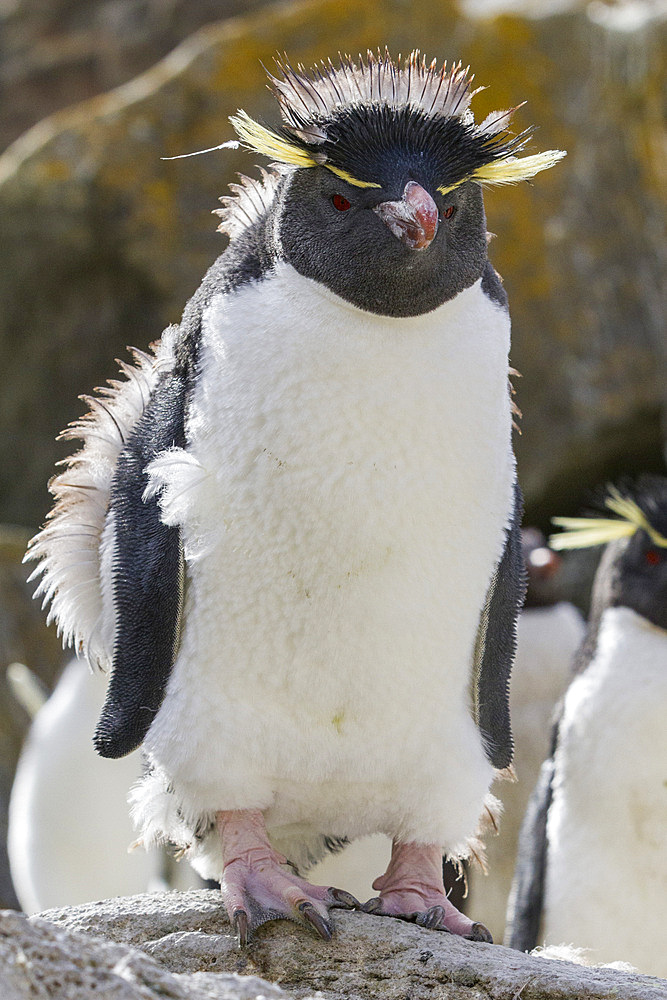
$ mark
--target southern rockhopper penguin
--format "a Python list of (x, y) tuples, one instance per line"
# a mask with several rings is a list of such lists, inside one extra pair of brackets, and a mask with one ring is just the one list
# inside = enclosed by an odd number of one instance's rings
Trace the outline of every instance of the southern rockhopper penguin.
[(617, 517), (555, 519), (569, 530), (551, 541), (560, 548), (608, 543), (595, 578), (588, 633), (576, 661), (577, 674), (566, 694), (555, 730), (552, 756), (544, 764), (521, 831), (516, 872), (508, 912), (507, 944), (525, 951), (539, 944), (569, 944), (589, 950), (592, 962), (627, 961), (649, 975), (667, 977), (667, 956), (659, 942), (665, 939), (667, 884), (667, 754), (665, 750), (665, 719), (667, 715), (667, 478), (643, 477), (636, 486), (610, 490), (605, 507)]
[(221, 879), (223, 901), (242, 941), (263, 921), (284, 916), (310, 925), (324, 938), (331, 937), (330, 907), (358, 905), (347, 892), (308, 884), (299, 874), (338, 843), (381, 830), (393, 839), (391, 862), (365, 909), (487, 941), (487, 929), (459, 913), (443, 893), (441, 857), (479, 854), (479, 821), (498, 812), (489, 788), (495, 772), (511, 765), (508, 685), (524, 585), (519, 531), (520, 501), (511, 442), (512, 414), (508, 357), (510, 326), (504, 289), (489, 261), (481, 185), (517, 182), (553, 165), (563, 154), (555, 151), (519, 157), (529, 134), (508, 135), (509, 110), (495, 113), (476, 126), (470, 111), (471, 77), (458, 65), (440, 70), (414, 53), (401, 65), (387, 55), (296, 70), (284, 61), (271, 79), (284, 122), (272, 130), (240, 112), (232, 121), (243, 143), (275, 162), (258, 181), (242, 178), (220, 212), (230, 243), (187, 305), (180, 327), (167, 330), (151, 356), (135, 352), (135, 364), (90, 401), (90, 413), (66, 432), (85, 444), (50, 486), (58, 502), (30, 548), (43, 595), (67, 642), (112, 674), (94, 742), (101, 756), (121, 757), (143, 742), (148, 773), (132, 794), (133, 814), (146, 846), (163, 839), (180, 846), (201, 876)]

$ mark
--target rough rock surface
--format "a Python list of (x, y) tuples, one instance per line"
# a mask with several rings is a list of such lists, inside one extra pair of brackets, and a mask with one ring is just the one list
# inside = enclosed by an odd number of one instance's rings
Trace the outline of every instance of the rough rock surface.
[[(314, 992), (325, 1000), (379, 998), (386, 1000), (508, 1000), (519, 997), (528, 1000), (662, 1000), (667, 996), (667, 982), (608, 968), (585, 968), (571, 963), (530, 956), (498, 946), (477, 944), (389, 918), (372, 917), (358, 912), (335, 914), (336, 933), (332, 942), (324, 943), (305, 930), (280, 920), (257, 930), (247, 952), (239, 952), (216, 891), (205, 890), (182, 893), (150, 894), (49, 911), (29, 921), (38, 934), (53, 934), (53, 923), (70, 936), (60, 939), (59, 956), (69, 940), (75, 954), (86, 948), (100, 956), (100, 944), (85, 945), (84, 935), (92, 934), (141, 950), (184, 983), (198, 984), (202, 973), (234, 973), (257, 976), (276, 983), (291, 996), (302, 998)], [(149, 978), (153, 966), (141, 964), (142, 974)], [(206, 988), (215, 989), (215, 977), (206, 980)], [(110, 952), (110, 959), (120, 963), (120, 953)], [(72, 994), (70, 1000), (78, 1000), (86, 994)]]
[(638, 2), (549, 4), (554, 16), (533, 19), (499, 3), (434, 4), (429, 0), (413, 0), (407, 19), (404, 0), (368, 4), (363, 0), (313, 0), (273, 5), (250, 16), (203, 28), (154, 68), (118, 90), (47, 119), (18, 140), (0, 159), (0, 240), (5, 251), (0, 281), (0, 363), (4, 374), (0, 422), (12, 430), (0, 443), (0, 517), (35, 524), (48, 508), (45, 482), (66, 446), (52, 443), (56, 433), (82, 410), (75, 396), (114, 374), (114, 360), (129, 342), (143, 347), (179, 316), (184, 302), (223, 245), (209, 214), (236, 170), (253, 171), (253, 157), (238, 150), (164, 163), (159, 157), (210, 147), (232, 136), (227, 117), (239, 107), (275, 119), (261, 64), (283, 49), (302, 62), (385, 43), (396, 53), (420, 45), (430, 54), (464, 59), (489, 89), (474, 100), (478, 115), (528, 100), (515, 125), (539, 124), (535, 148), (567, 148), (568, 158), (530, 185), (488, 192), (489, 226), (498, 236), (490, 252), (509, 290), (514, 326), (513, 362), (525, 375), (517, 385), (525, 432), (518, 442), (519, 465), (531, 519), (576, 510), (585, 489), (610, 475), (662, 467), (660, 413), (664, 400), (665, 341), (661, 323), (662, 281), (665, 262), (662, 80), (664, 76), (665, 5)]
[(40, 919), (29, 920), (23, 914), (6, 911), (0, 913), (0, 974), (3, 1000), (90, 1000), (90, 996), (100, 996), (107, 1000), (225, 1000), (275, 1000), (288, 996), (280, 988), (255, 977), (230, 973), (174, 975), (137, 949), (68, 931)]

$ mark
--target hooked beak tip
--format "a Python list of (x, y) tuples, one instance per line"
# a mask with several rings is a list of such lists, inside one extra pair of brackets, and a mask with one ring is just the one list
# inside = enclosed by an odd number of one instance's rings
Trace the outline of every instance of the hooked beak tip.
[(380, 203), (374, 210), (395, 236), (411, 249), (424, 250), (431, 244), (437, 232), (439, 219), (437, 206), (430, 194), (415, 181), (411, 181), (406, 184), (401, 201)]

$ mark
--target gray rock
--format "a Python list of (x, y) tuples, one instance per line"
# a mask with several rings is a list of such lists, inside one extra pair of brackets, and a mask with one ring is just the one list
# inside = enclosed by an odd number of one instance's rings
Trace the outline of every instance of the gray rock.
[[(203, 890), (183, 893), (149, 894), (48, 911), (29, 922), (40, 931), (55, 924), (79, 943), (92, 933), (143, 951), (184, 982), (197, 982), (201, 973), (247, 973), (279, 984), (290, 996), (303, 997), (315, 991), (326, 1000), (348, 998), (394, 1000), (507, 1000), (520, 996), (526, 1000), (665, 1000), (667, 982), (608, 968), (592, 968), (527, 955), (498, 946), (472, 943), (451, 935), (428, 931), (410, 923), (353, 912), (335, 912), (336, 933), (332, 942), (324, 943), (306, 930), (284, 921), (269, 923), (256, 932), (247, 951), (239, 952), (217, 891)], [(216, 983), (212, 974), (206, 983)]]
[(141, 952), (121, 944), (113, 944), (100, 939), (69, 931), (40, 919), (29, 920), (23, 914), (6, 911), (0, 913), (0, 977), (3, 1000), (89, 1000), (93, 995), (109, 1000), (258, 1000), (277, 1000), (288, 995), (278, 987), (252, 976), (240, 976), (235, 973), (175, 975)]

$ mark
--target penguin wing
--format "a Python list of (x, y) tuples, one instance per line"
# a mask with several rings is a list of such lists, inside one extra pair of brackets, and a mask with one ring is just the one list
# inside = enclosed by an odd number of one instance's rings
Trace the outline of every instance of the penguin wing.
[(502, 769), (512, 764), (513, 746), (509, 712), (509, 681), (516, 650), (517, 634), (517, 619), (525, 597), (527, 579), (521, 541), (520, 529), (523, 507), (523, 499), (519, 485), (515, 482), (513, 515), (507, 533), (504, 550), (490, 583), (479, 624), (473, 664), (473, 698), (475, 718), (483, 737), (487, 756), (495, 768)]
[(519, 835), (516, 865), (508, 903), (505, 938), (505, 946), (522, 951), (529, 951), (537, 945), (543, 907), (547, 846), (546, 831), (548, 814), (551, 803), (555, 766), (553, 756), (544, 761), (534, 790), (529, 800)]
[(141, 744), (160, 706), (178, 647), (183, 591), (183, 559), (179, 527), (162, 523), (157, 497), (146, 493), (149, 482), (147, 466), (161, 452), (184, 445), (185, 378), (173, 371), (159, 381), (118, 460), (111, 487), (108, 519), (113, 531), (113, 557), (110, 571), (115, 625), (112, 671), (105, 702), (94, 736), (94, 745), (101, 756), (113, 758), (124, 756)]

